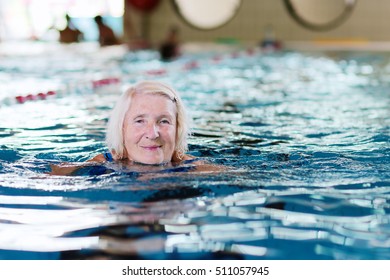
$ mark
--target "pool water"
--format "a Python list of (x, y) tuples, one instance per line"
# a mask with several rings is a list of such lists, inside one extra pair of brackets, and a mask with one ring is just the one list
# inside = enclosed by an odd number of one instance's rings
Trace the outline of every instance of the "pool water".
[[(42, 51), (38, 46), (30, 57), (20, 53), (3, 56), (0, 65), (1, 94), (0, 99), (0, 259), (390, 259), (390, 233), (390, 57), (387, 53), (298, 51), (264, 52), (237, 47), (228, 50), (214, 49), (188, 52), (174, 62), (161, 62), (154, 51), (128, 52), (118, 47), (104, 49), (56, 46)], [(220, 172), (189, 172), (182, 168), (152, 172), (142, 176), (113, 164), (102, 165), (102, 172), (96, 175), (80, 172), (75, 176), (49, 176), (50, 165), (65, 162), (82, 162), (105, 150), (104, 142), (105, 128), (109, 113), (120, 93), (127, 85), (143, 79), (156, 79), (170, 83), (180, 91), (193, 119), (193, 133), (190, 139), (190, 154), (228, 168)], [(39, 100), (24, 99), (22, 104), (15, 97), (49, 91), (56, 93)]]

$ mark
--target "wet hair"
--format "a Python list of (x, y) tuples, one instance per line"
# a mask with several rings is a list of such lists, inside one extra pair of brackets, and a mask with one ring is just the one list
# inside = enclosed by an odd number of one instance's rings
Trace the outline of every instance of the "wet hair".
[(179, 159), (182, 159), (185, 153), (188, 149), (187, 139), (189, 134), (189, 122), (184, 105), (178, 93), (170, 86), (164, 83), (157, 81), (143, 81), (137, 83), (134, 85), (129, 87), (119, 98), (111, 113), (111, 115), (107, 126), (106, 141), (107, 146), (113, 155), (114, 159), (118, 160), (127, 158), (125, 150), (123, 135), (123, 129), (125, 117), (131, 105), (132, 97), (136, 94), (142, 95), (149, 94), (155, 94), (164, 96), (173, 101), (176, 105), (176, 143), (173, 156), (175, 156)]

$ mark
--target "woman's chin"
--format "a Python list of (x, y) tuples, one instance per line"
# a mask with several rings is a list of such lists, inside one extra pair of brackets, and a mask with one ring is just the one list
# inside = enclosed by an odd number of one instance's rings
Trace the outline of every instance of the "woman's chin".
[(164, 165), (168, 163), (170, 161), (165, 161), (162, 159), (141, 159), (139, 160), (133, 160), (134, 163), (146, 165)]

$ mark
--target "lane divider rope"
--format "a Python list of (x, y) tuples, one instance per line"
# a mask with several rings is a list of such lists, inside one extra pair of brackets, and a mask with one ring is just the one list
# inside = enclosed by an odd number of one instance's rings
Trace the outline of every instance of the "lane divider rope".
[[(82, 91), (86, 88), (87, 89), (83, 91), (91, 91), (93, 92), (101, 88), (121, 83), (123, 79), (116, 77), (110, 77), (104, 78), (90, 81), (82, 84), (81, 88), (79, 83), (75, 85), (75, 83), (64, 86), (69, 90), (59, 89), (55, 90), (41, 91), (35, 94), (29, 93), (25, 95), (19, 95), (12, 97), (8, 97), (2, 100), (1, 104), (5, 105), (22, 104), (30, 101), (45, 100), (52, 97), (57, 96), (62, 96), (68, 92), (73, 91)], [(257, 52), (255, 48), (247, 48), (244, 52), (234, 51), (229, 54), (224, 56), (220, 54), (217, 54), (207, 59), (209, 61), (213, 63), (219, 63), (225, 59), (234, 59), (238, 58), (244, 54), (248, 56), (254, 56)], [(185, 63), (181, 68), (182, 71), (190, 71), (195, 69), (199, 69), (202, 65), (198, 60), (192, 60)], [(144, 75), (151, 76), (164, 76), (170, 73), (166, 68), (158, 68), (156, 69), (151, 69), (144, 72)]]

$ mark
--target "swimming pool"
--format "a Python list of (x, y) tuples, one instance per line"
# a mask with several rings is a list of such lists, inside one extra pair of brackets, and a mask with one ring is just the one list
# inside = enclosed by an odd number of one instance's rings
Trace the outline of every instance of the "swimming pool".
[[(162, 63), (153, 51), (128, 53), (118, 47), (101, 50), (80, 47), (38, 48), (32, 57), (22, 54), (4, 55), (0, 63), (2, 87), (0, 126), (0, 259), (390, 259), (390, 152), (389, 137), (390, 115), (390, 57), (387, 53), (353, 52), (287, 51), (271, 53), (237, 47), (228, 51), (208, 50), (187, 53), (177, 61)], [(128, 84), (144, 79), (156, 79), (168, 82), (180, 91), (193, 119), (193, 135), (190, 140), (190, 154), (227, 166), (231, 170), (218, 173), (209, 172), (189, 173), (180, 168), (162, 176), (153, 173), (146, 179), (112, 166), (113, 171), (92, 176), (81, 173), (77, 176), (48, 176), (49, 164), (67, 161), (81, 162), (104, 150), (104, 131), (108, 116), (119, 92)]]

